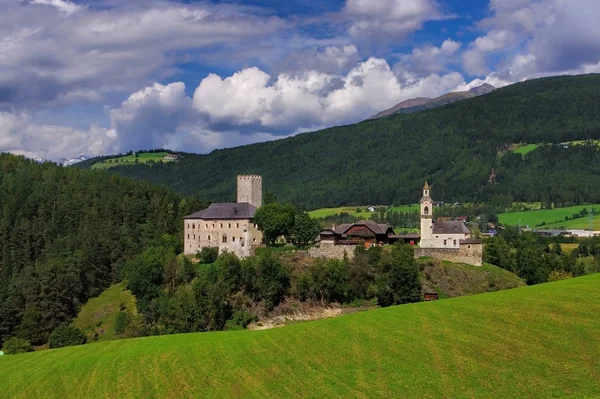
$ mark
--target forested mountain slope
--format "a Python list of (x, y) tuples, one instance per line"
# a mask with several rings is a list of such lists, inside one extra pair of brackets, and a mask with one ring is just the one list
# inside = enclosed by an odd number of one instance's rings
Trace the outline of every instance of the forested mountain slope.
[(139, 253), (151, 243), (168, 234), (178, 243), (182, 216), (201, 205), (190, 200), (184, 200), (167, 188), (130, 180), (100, 172), (60, 167), (50, 163), (41, 164), (8, 154), (0, 154), (0, 344), (7, 336), (16, 335), (38, 345), (45, 342), (50, 332), (61, 323), (68, 321), (77, 313), (79, 306), (89, 298), (97, 295), (115, 281), (121, 265)]
[[(215, 201), (233, 199), (235, 176), (241, 173), (262, 174), (266, 190), (273, 192), (279, 199), (312, 208), (350, 204), (413, 203), (419, 199), (419, 190), (425, 179), (433, 183), (435, 199), (461, 201), (551, 201), (559, 204), (573, 202), (600, 202), (600, 154), (595, 146), (543, 146), (525, 156), (509, 152), (499, 156), (512, 143), (558, 143), (570, 140), (600, 138), (600, 74), (557, 77), (532, 80), (502, 88), (484, 96), (469, 99), (427, 111), (366, 121), (353, 125), (336, 127), (281, 140), (216, 151), (206, 155), (188, 154), (177, 163), (151, 166), (143, 165), (112, 168), (110, 172), (167, 185), (183, 194), (195, 194), (201, 191), (205, 198)], [(498, 185), (487, 184), (492, 168), (496, 171)]]

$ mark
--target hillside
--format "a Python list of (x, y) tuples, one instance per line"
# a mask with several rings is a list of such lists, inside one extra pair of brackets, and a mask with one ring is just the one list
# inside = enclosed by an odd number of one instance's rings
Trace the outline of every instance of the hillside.
[[(600, 137), (600, 93), (600, 74), (537, 79), (501, 88), (487, 95), (449, 104), (433, 110), (366, 121), (353, 125), (336, 127), (281, 140), (215, 151), (207, 155), (186, 155), (180, 162), (153, 166), (141, 165), (111, 168), (109, 172), (166, 185), (185, 195), (198, 195), (214, 201), (231, 200), (235, 192), (235, 175), (243, 173), (263, 174), (264, 189), (273, 193), (282, 201), (290, 201), (309, 209), (364, 204), (409, 204), (418, 201), (424, 179), (433, 184), (434, 200), (472, 202), (476, 200), (509, 203), (513, 201), (529, 202), (548, 201), (556, 204), (600, 202), (600, 152), (596, 146), (542, 146), (524, 156), (509, 152), (498, 158), (499, 149), (508, 147), (514, 143), (554, 143)], [(498, 184), (487, 184), (492, 167), (496, 171)]]
[(124, 264), (150, 245), (168, 239), (179, 244), (182, 226), (181, 217), (202, 204), (191, 200), (184, 200), (169, 189), (110, 175), (103, 172), (61, 167), (51, 163), (40, 164), (24, 158), (1, 153), (0, 158), (0, 342), (11, 336), (29, 340), (33, 345), (42, 345), (57, 326), (70, 321), (89, 298), (96, 296), (118, 279)]
[(0, 357), (0, 373), (3, 377), (3, 392), (7, 397), (86, 398), (108, 397), (399, 397), (439, 398), (444, 397), (504, 397), (509, 398), (596, 397), (600, 395), (600, 364), (596, 354), (600, 352), (600, 290), (600, 274), (495, 293), (432, 302), (398, 306), (269, 330), (174, 335), (123, 340), (20, 355)]

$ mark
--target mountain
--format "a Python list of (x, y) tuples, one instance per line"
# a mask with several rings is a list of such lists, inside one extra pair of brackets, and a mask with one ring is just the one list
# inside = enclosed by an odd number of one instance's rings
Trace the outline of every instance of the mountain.
[(368, 119), (376, 119), (400, 113), (411, 113), (439, 107), (446, 104), (490, 93), (497, 89), (493, 86), (487, 83), (480, 86), (475, 87), (467, 91), (454, 92), (448, 93), (433, 99), (421, 97), (404, 101), (397, 104), (393, 107), (377, 114)]
[(411, 108), (424, 105), (433, 99), (425, 97), (418, 97), (403, 101), (390, 108), (379, 113), (369, 118), (370, 119), (375, 119), (392, 115), (397, 113), (404, 109)]
[[(365, 204), (405, 204), (418, 202), (424, 181), (433, 182), (432, 197), (438, 201), (466, 202), (481, 201), (505, 204), (515, 201), (542, 201), (555, 204), (586, 203), (600, 203), (600, 153), (595, 145), (567, 146), (551, 145), (573, 140), (600, 139), (600, 74), (564, 76), (531, 80), (500, 88), (484, 96), (479, 96), (421, 112), (395, 115), (346, 126), (333, 127), (280, 140), (214, 151), (205, 155), (187, 154), (178, 163), (113, 167), (109, 172), (168, 186), (185, 195), (200, 195), (204, 200), (225, 201), (234, 199), (236, 174), (262, 174), (265, 190), (274, 194), (281, 202), (291, 202), (308, 209)], [(547, 143), (524, 156), (507, 150), (515, 143)], [(488, 183), (492, 168), (496, 175), (495, 184)]]
[(71, 166), (78, 163), (85, 161), (89, 159), (88, 157), (84, 155), (80, 155), (79, 157), (69, 159), (63, 158), (57, 163), (62, 166)]

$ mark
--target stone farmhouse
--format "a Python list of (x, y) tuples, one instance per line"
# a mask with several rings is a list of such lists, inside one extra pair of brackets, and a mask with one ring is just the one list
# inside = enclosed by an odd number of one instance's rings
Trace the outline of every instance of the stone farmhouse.
[(420, 206), (421, 234), (419, 248), (415, 249), (415, 257), (427, 256), (442, 260), (446, 260), (454, 262), (471, 264), (478, 266), (482, 266), (482, 259), (483, 245), (480, 240), (473, 239), (469, 230), (463, 220), (457, 221), (433, 221), (433, 201), (430, 196), (430, 187), (426, 181), (423, 190), (423, 196), (420, 201)]
[(247, 257), (252, 255), (256, 247), (262, 244), (263, 236), (253, 220), (257, 209), (262, 206), (262, 177), (258, 175), (238, 175), (237, 180), (237, 203), (213, 203), (208, 208), (184, 217), (184, 253), (188, 255), (194, 255), (204, 247), (215, 247), (219, 249), (219, 253), (226, 251), (234, 253), (239, 257)]

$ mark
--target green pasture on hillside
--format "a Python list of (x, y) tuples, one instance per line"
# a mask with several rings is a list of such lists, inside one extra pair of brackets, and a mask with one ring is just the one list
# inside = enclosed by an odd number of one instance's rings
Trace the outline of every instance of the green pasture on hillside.
[(522, 155), (523, 156), (539, 147), (539, 144), (528, 144), (524, 145), (519, 145), (514, 151), (514, 152)]
[[(330, 208), (323, 208), (315, 210), (309, 212), (309, 215), (313, 218), (322, 218), (336, 214), (339, 214), (344, 212), (356, 217), (364, 219), (369, 219), (374, 212), (370, 212), (366, 210), (368, 206), (363, 205), (361, 206), (349, 206)], [(393, 211), (398, 212), (418, 212), (420, 208), (419, 209), (419, 204), (414, 204), (408, 205), (386, 208)], [(379, 209), (382, 205), (374, 206)], [(355, 211), (360, 208), (360, 213)]]
[(152, 153), (138, 153), (138, 158), (133, 154), (115, 158), (107, 159), (103, 160), (92, 165), (91, 169), (105, 169), (117, 166), (127, 165), (131, 165), (136, 164), (136, 158), (138, 163), (147, 163), (151, 161), (156, 162), (174, 162), (171, 160), (164, 160), (164, 157), (170, 153), (166, 152), (154, 152)]
[(324, 398), (337, 397), (360, 398), (527, 398), (600, 397), (600, 274), (540, 285), (466, 297), (398, 306), (262, 331), (239, 331), (162, 336), (104, 342), (75, 347), (0, 357), (3, 396), (13, 398), (172, 398), (176, 397), (215, 398)]
[[(557, 227), (563, 225), (566, 227), (574, 229), (585, 229), (589, 224), (589, 219), (585, 217), (570, 221), (564, 222), (566, 216), (570, 217), (574, 214), (578, 214), (584, 208), (588, 210), (595, 209), (600, 210), (600, 204), (593, 204), (589, 205), (581, 205), (569, 207), (508, 213), (498, 214), (499, 220), (502, 224), (516, 226), (520, 223), (521, 227), (529, 226), (531, 229), (544, 221), (548, 226), (543, 227)], [(600, 230), (600, 219), (594, 216), (595, 224)]]
[(134, 315), (137, 311), (133, 294), (120, 283), (113, 285), (104, 291), (100, 296), (90, 299), (80, 310), (77, 317), (74, 321), (74, 325), (87, 335), (88, 341), (95, 339), (99, 341), (111, 340), (116, 338), (114, 327), (117, 314), (123, 309), (124, 312)]

